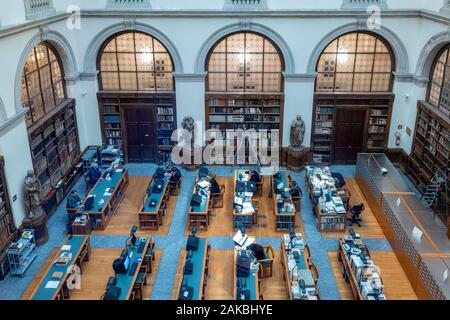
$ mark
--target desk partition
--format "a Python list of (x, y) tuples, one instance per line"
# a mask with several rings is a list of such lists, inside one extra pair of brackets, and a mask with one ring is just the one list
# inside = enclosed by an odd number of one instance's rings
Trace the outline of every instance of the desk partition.
[[(164, 185), (161, 193), (150, 192), (145, 195), (142, 208), (139, 214), (139, 223), (141, 229), (145, 229), (158, 230), (160, 225), (162, 225), (162, 215), (164, 208), (167, 204), (167, 201), (169, 197), (169, 179), (164, 177)], [(151, 201), (155, 201), (156, 205), (150, 207)], [(153, 188), (154, 181), (152, 179), (151, 185)]]
[[(295, 219), (296, 211), (294, 206), (294, 202), (290, 194), (289, 194), (287, 198), (283, 200), (283, 205), (284, 203), (293, 204), (287, 211), (285, 207), (279, 208), (278, 205), (277, 195), (275, 192), (275, 175), (272, 178), (272, 192), (273, 208), (276, 219), (275, 226), (275, 230), (279, 231), (282, 230), (289, 230), (289, 226), (295, 227)], [(279, 180), (284, 186), (286, 188), (290, 187), (291, 183), (290, 178), (286, 171), (279, 171), (278, 174)]]

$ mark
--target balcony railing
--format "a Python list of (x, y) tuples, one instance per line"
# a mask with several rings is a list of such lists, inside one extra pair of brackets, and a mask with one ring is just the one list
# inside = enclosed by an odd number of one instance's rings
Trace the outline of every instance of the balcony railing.
[(151, 5), (150, 0), (108, 0), (107, 3), (106, 8), (109, 9), (123, 9), (127, 10), (140, 9), (151, 9)]
[(225, 0), (224, 9), (233, 10), (240, 10), (244, 9), (249, 10), (253, 10), (268, 9), (267, 0)]
[(341, 8), (344, 9), (354, 9), (352, 10), (358, 9), (365, 10), (370, 6), (376, 5), (382, 9), (387, 9), (387, 0), (343, 0), (343, 2)]
[(47, 16), (55, 13), (56, 11), (53, 6), (52, 0), (24, 0), (25, 9), (26, 13), (26, 19), (28, 20), (32, 20)]

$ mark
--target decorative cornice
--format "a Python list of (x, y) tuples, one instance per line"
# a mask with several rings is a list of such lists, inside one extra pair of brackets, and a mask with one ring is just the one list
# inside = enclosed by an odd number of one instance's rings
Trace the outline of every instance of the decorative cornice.
[(207, 73), (205, 72), (203, 73), (173, 73), (173, 75), (176, 81), (187, 82), (204, 82), (207, 75)]
[(27, 113), (29, 109), (27, 108), (23, 108), (22, 110), (9, 118), (0, 123), (0, 137), (2, 137), (13, 129), (17, 127), (21, 122), (25, 121), (25, 114)]
[(317, 77), (317, 73), (304, 73), (300, 74), (294, 73), (287, 73), (283, 72), (283, 74), (285, 82), (313, 82), (315, 81)]

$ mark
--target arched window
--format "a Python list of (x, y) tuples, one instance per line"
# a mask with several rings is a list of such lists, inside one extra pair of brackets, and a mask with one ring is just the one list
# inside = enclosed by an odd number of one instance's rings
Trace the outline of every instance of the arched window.
[(450, 116), (450, 45), (449, 43), (438, 56), (433, 66), (431, 73), (431, 80), (429, 85), (428, 96), (427, 100), (434, 106), (439, 109), (443, 112), (448, 116)]
[(217, 43), (210, 53), (206, 68), (208, 69), (207, 88), (207, 92), (215, 92), (260, 93), (264, 92), (273, 93), (278, 93), (283, 91), (282, 74), (284, 67), (283, 59), (279, 51), (270, 40), (258, 34), (247, 32), (243, 32), (228, 36)]
[(43, 42), (35, 47), (30, 53), (25, 64), (22, 76), (21, 87), (21, 96), (22, 106), (30, 108), (26, 118), (28, 127), (37, 121), (63, 101), (66, 99), (66, 93), (63, 69), (61, 65), (60, 59), (55, 49), (48, 42)]
[(321, 55), (317, 64), (317, 68), (318, 76), (316, 82), (316, 92), (387, 92), (391, 91), (393, 79), (393, 72), (395, 65), (392, 51), (386, 42), (382, 39), (372, 34), (363, 32), (353, 32), (341, 36), (332, 41), (326, 48)]
[(156, 39), (146, 34), (139, 32), (126, 32), (111, 38), (105, 43), (100, 52), (98, 65), (100, 72), (99, 78), (101, 91), (131, 91), (154, 92), (174, 91), (173, 71), (173, 64), (172, 59), (166, 48)]

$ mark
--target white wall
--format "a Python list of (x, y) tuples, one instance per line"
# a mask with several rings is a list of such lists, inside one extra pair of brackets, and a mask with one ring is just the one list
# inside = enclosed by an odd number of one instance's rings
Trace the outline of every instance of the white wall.
[[(24, 179), (26, 175), (26, 171), (33, 168), (31, 157), (29, 150), (29, 146), (26, 128), (24, 121), (10, 131), (5, 135), (0, 137), (0, 154), (4, 156), (5, 162), (5, 168), (8, 187), (11, 199), (11, 204), (16, 226), (20, 226), (22, 221), (25, 216), (23, 185)], [(12, 198), (17, 194), (17, 200), (13, 203)]]

